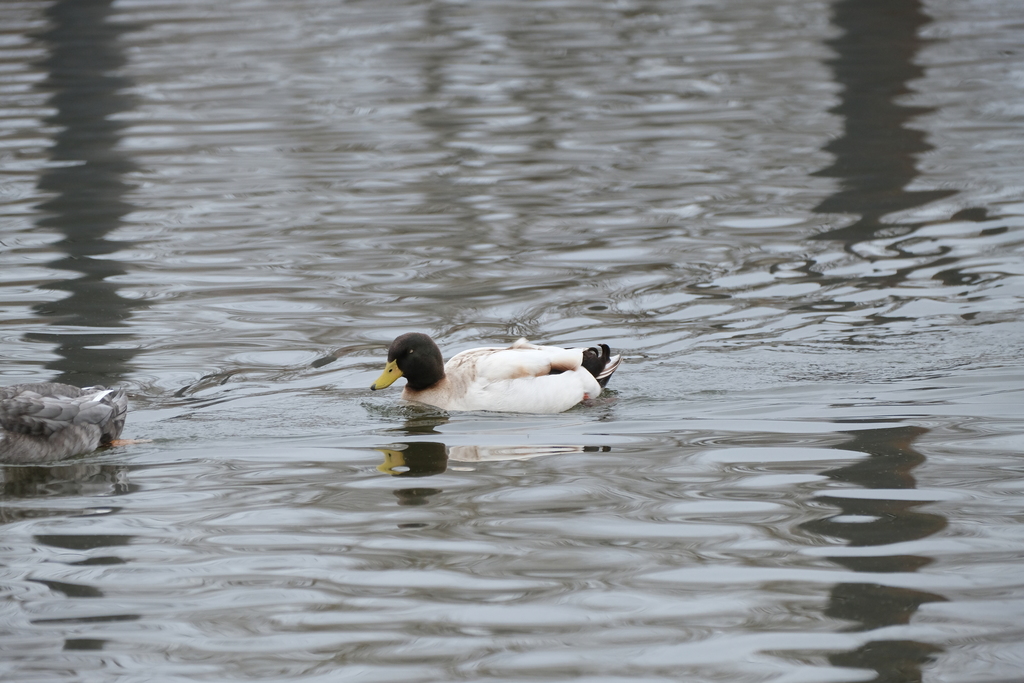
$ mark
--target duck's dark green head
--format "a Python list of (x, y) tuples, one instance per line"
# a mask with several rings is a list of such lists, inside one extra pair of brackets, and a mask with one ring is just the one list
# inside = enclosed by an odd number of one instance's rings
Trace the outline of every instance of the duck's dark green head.
[(389, 386), (400, 377), (406, 377), (410, 389), (417, 390), (426, 389), (444, 378), (444, 365), (440, 350), (429, 336), (421, 333), (407, 333), (396, 338), (389, 348), (387, 364), (382, 374), (371, 386), (371, 390), (383, 389)]

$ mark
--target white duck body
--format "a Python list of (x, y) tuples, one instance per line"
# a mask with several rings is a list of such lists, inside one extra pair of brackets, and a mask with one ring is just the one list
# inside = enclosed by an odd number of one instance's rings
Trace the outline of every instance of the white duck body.
[[(618, 366), (621, 357), (608, 355), (607, 346), (602, 349), (566, 348), (535, 345), (521, 339), (509, 347), (490, 347), (476, 348), (461, 352), (444, 364), (442, 376), (432, 383), (428, 381), (417, 385), (415, 376), (405, 370), (409, 383), (402, 392), (403, 399), (455, 411), (488, 411), (530, 413), (560, 413), (585, 400), (601, 395), (602, 385)], [(387, 370), (372, 388), (382, 388), (394, 381)], [(590, 364), (598, 367), (593, 372), (584, 365), (585, 355), (588, 351), (592, 359)], [(401, 367), (403, 353), (399, 352), (395, 357)], [(405, 348), (405, 353), (415, 354), (423, 349), (417, 347), (413, 352)]]
[(89, 452), (116, 439), (123, 429), (127, 410), (127, 399), (123, 389), (109, 389), (99, 386), (82, 388), (56, 383), (42, 383), (0, 387), (0, 463), (31, 463), (57, 460)]

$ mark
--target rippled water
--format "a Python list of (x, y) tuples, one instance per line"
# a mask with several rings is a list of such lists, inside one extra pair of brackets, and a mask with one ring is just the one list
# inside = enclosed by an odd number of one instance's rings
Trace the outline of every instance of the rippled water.
[[(133, 395), (126, 437), (150, 441), (43, 467), (0, 466), (0, 675), (5, 680), (446, 680), (1013, 681), (1024, 671), (1024, 469), (1024, 135), (1024, 68), (1018, 3), (1008, 0), (495, 2), (28, 1), (0, 4), (0, 373), (4, 382), (124, 383)], [(550, 344), (607, 341), (626, 358), (605, 397), (557, 416), (445, 413), (400, 404), (397, 390), (369, 394), (391, 338), (410, 329), (432, 333), (447, 353), (524, 336)]]

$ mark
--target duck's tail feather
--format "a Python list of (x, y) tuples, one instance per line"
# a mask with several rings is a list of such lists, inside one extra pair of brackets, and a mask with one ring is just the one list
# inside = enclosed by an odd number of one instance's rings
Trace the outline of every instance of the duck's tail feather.
[(609, 347), (606, 343), (584, 350), (582, 364), (596, 379), (602, 388), (606, 386), (608, 381), (621, 362), (621, 355), (611, 356)]

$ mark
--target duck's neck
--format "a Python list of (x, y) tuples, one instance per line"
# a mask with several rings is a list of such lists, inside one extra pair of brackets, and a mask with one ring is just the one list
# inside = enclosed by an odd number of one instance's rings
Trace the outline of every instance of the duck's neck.
[(407, 387), (413, 391), (422, 391), (436, 386), (446, 379), (443, 366), (432, 368), (427, 367), (421, 368), (413, 376), (405, 375), (407, 380)]
[(422, 386), (418, 384), (407, 383), (403, 391), (403, 399), (424, 402), (433, 405), (438, 404), (430, 398), (450, 391), (450, 381), (448, 377), (444, 377), (430, 385)]

